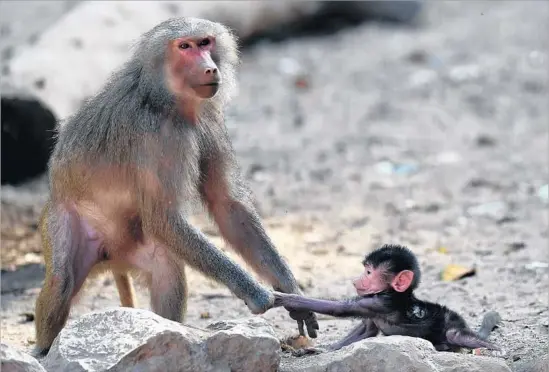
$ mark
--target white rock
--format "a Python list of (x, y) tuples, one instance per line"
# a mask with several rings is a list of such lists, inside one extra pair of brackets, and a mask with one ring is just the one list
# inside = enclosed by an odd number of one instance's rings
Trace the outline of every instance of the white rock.
[(297, 358), (284, 358), (281, 363), (279, 372), (349, 372), (353, 371), (368, 372), (394, 372), (399, 371), (432, 372), (505, 372), (511, 371), (502, 359), (445, 352), (436, 352), (432, 344), (423, 339), (400, 336), (391, 336), (387, 337), (377, 337), (361, 341), (337, 351)]
[(205, 344), (209, 357), (217, 364), (230, 366), (232, 371), (276, 371), (280, 361), (279, 350), (280, 352), (280, 343), (272, 327), (262, 318), (257, 317), (240, 320), (224, 321), (217, 322), (209, 325), (207, 329), (217, 331), (209, 337)]
[(0, 370), (3, 372), (45, 372), (45, 370), (39, 363), (35, 358), (6, 344), (2, 343), (0, 345)]
[(147, 310), (127, 308), (116, 308), (107, 311), (88, 314), (68, 324), (55, 340), (49, 353), (42, 362), (47, 371), (55, 372), (104, 371), (199, 371), (275, 371), (279, 361), (280, 344), (271, 327), (261, 318), (254, 318), (228, 323), (220, 322), (215, 324), (212, 330), (205, 330), (183, 325), (163, 318)]

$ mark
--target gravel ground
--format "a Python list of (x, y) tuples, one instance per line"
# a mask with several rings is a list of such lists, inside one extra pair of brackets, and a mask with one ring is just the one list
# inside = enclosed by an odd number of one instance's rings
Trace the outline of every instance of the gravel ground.
[[(428, 300), (440, 301), (459, 312), (476, 328), (485, 312), (494, 308), (502, 314), (504, 324), (493, 333), (493, 340), (507, 349), (507, 362), (517, 371), (547, 352), (549, 328), (548, 316), (547, 191), (541, 192), (548, 179), (548, 35), (549, 2), (455, 2), (428, 2), (425, 26), (414, 30), (370, 23), (323, 38), (302, 38), (279, 44), (261, 44), (243, 54), (240, 94), (229, 112), (228, 124), (239, 159), (255, 193), (269, 233), (294, 270), (307, 295), (333, 297), (353, 295), (349, 279), (361, 272), (360, 257), (381, 243), (405, 243), (418, 254), (424, 273), (418, 295)], [(37, 254), (29, 253), (27, 271), (4, 272), (2, 284), (2, 341), (25, 348), (32, 347), (34, 323), (20, 314), (32, 312), (42, 274)], [(222, 287), (191, 272), (188, 323), (201, 327), (214, 319), (250, 316), (246, 307)], [(18, 223), (32, 225), (43, 197), (43, 181), (32, 191), (3, 188), (3, 268), (14, 238), (6, 238)], [(91, 281), (71, 317), (118, 304), (114, 283), (109, 276)], [(320, 346), (343, 336), (353, 322), (320, 316), (320, 335), (316, 342)], [(281, 338), (296, 332), (295, 325), (281, 308), (263, 315), (275, 325)], [(453, 282), (442, 282), (440, 273), (448, 263), (476, 268), (476, 275)], [(35, 234), (17, 239), (30, 252), (39, 250)], [(147, 293), (139, 293), (140, 307), (148, 307)], [(208, 229), (213, 241), (224, 247), (216, 232)], [(17, 291), (15, 278), (27, 278)], [(196, 217), (197, 223), (206, 226), (201, 217)]]

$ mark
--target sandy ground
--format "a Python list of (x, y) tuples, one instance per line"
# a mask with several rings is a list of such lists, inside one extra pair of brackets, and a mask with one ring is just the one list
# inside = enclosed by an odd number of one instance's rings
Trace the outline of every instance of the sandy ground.
[[(308, 296), (337, 297), (353, 295), (350, 279), (361, 271), (361, 256), (383, 243), (405, 243), (418, 254), (424, 273), (418, 295), (428, 300), (440, 301), (459, 312), (476, 328), (486, 310), (500, 311), (504, 322), (491, 338), (508, 350), (507, 362), (517, 371), (548, 351), (549, 315), (548, 305), (547, 198), (539, 191), (548, 179), (548, 37), (549, 2), (427, 2), (426, 26), (415, 30), (368, 24), (327, 37), (298, 39), (280, 44), (260, 45), (245, 53), (240, 80), (240, 93), (229, 112), (228, 124), (239, 159), (257, 199), (269, 234), (290, 264)], [(43, 274), (39, 242), (36, 235), (36, 214), (44, 198), (45, 185), (42, 180), (28, 190), (3, 188), (2, 218), (2, 341), (27, 349), (32, 348), (34, 323), (21, 314), (32, 312)], [(216, 319), (250, 316), (247, 308), (224, 288), (189, 271), (190, 295), (187, 322), (201, 327)], [(112, 279), (108, 276), (91, 281), (70, 317), (119, 304)], [(319, 346), (341, 337), (354, 322), (320, 316)], [(281, 338), (297, 331), (294, 323), (281, 308), (262, 315), (274, 325)], [(476, 275), (453, 282), (441, 281), (440, 272), (450, 263), (476, 268)], [(298, 66), (305, 74), (305, 88), (289, 71)], [(214, 242), (226, 249), (213, 228), (205, 227)], [(148, 294), (139, 293), (139, 306), (148, 308)], [(207, 226), (203, 217), (197, 216), (197, 225)]]

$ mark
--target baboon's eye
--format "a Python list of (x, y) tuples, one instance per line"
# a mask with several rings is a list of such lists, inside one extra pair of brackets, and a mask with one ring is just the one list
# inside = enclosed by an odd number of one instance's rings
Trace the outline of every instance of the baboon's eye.
[(201, 40), (198, 45), (201, 46), (206, 46), (210, 44), (210, 40), (208, 38), (204, 38), (206, 39)]
[(179, 44), (179, 49), (185, 49), (190, 48), (190, 44), (186, 42), (183, 42)]

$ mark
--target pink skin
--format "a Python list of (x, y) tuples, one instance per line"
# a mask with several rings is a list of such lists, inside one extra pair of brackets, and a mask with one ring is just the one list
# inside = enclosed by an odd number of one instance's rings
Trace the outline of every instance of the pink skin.
[(173, 41), (170, 48), (168, 57), (170, 62), (167, 66), (168, 82), (170, 91), (174, 93), (181, 98), (181, 102), (185, 102), (187, 104), (178, 107), (181, 113), (189, 122), (195, 122), (198, 108), (202, 100), (212, 98), (218, 91), (222, 82), (221, 74), (211, 56), (215, 49), (215, 38), (209, 36), (201, 38), (180, 38)]
[(382, 268), (378, 268), (374, 269), (369, 265), (365, 265), (364, 272), (357, 278), (353, 280), (353, 284), (359, 296), (362, 296), (370, 294), (379, 293), (387, 288), (387, 283), (384, 277), (384, 273)]
[[(217, 68), (211, 57), (211, 53), (215, 48), (215, 38), (211, 37), (206, 37), (198, 40), (182, 38), (175, 40), (173, 45), (177, 48), (178, 57), (174, 70), (178, 73), (184, 75), (182, 81), (186, 81), (196, 92), (201, 98), (208, 98), (217, 92), (217, 85), (221, 82), (221, 78)], [(203, 88), (208, 88), (208, 91)]]
[(407, 290), (412, 283), (414, 275), (412, 271), (408, 270), (404, 270), (393, 276), (389, 282), (387, 276), (387, 267), (380, 266), (374, 269), (371, 265), (366, 264), (364, 271), (359, 277), (353, 280), (353, 284), (359, 296), (362, 296), (372, 294), (379, 293), (385, 290), (389, 287), (391, 287), (398, 292), (403, 292)]

